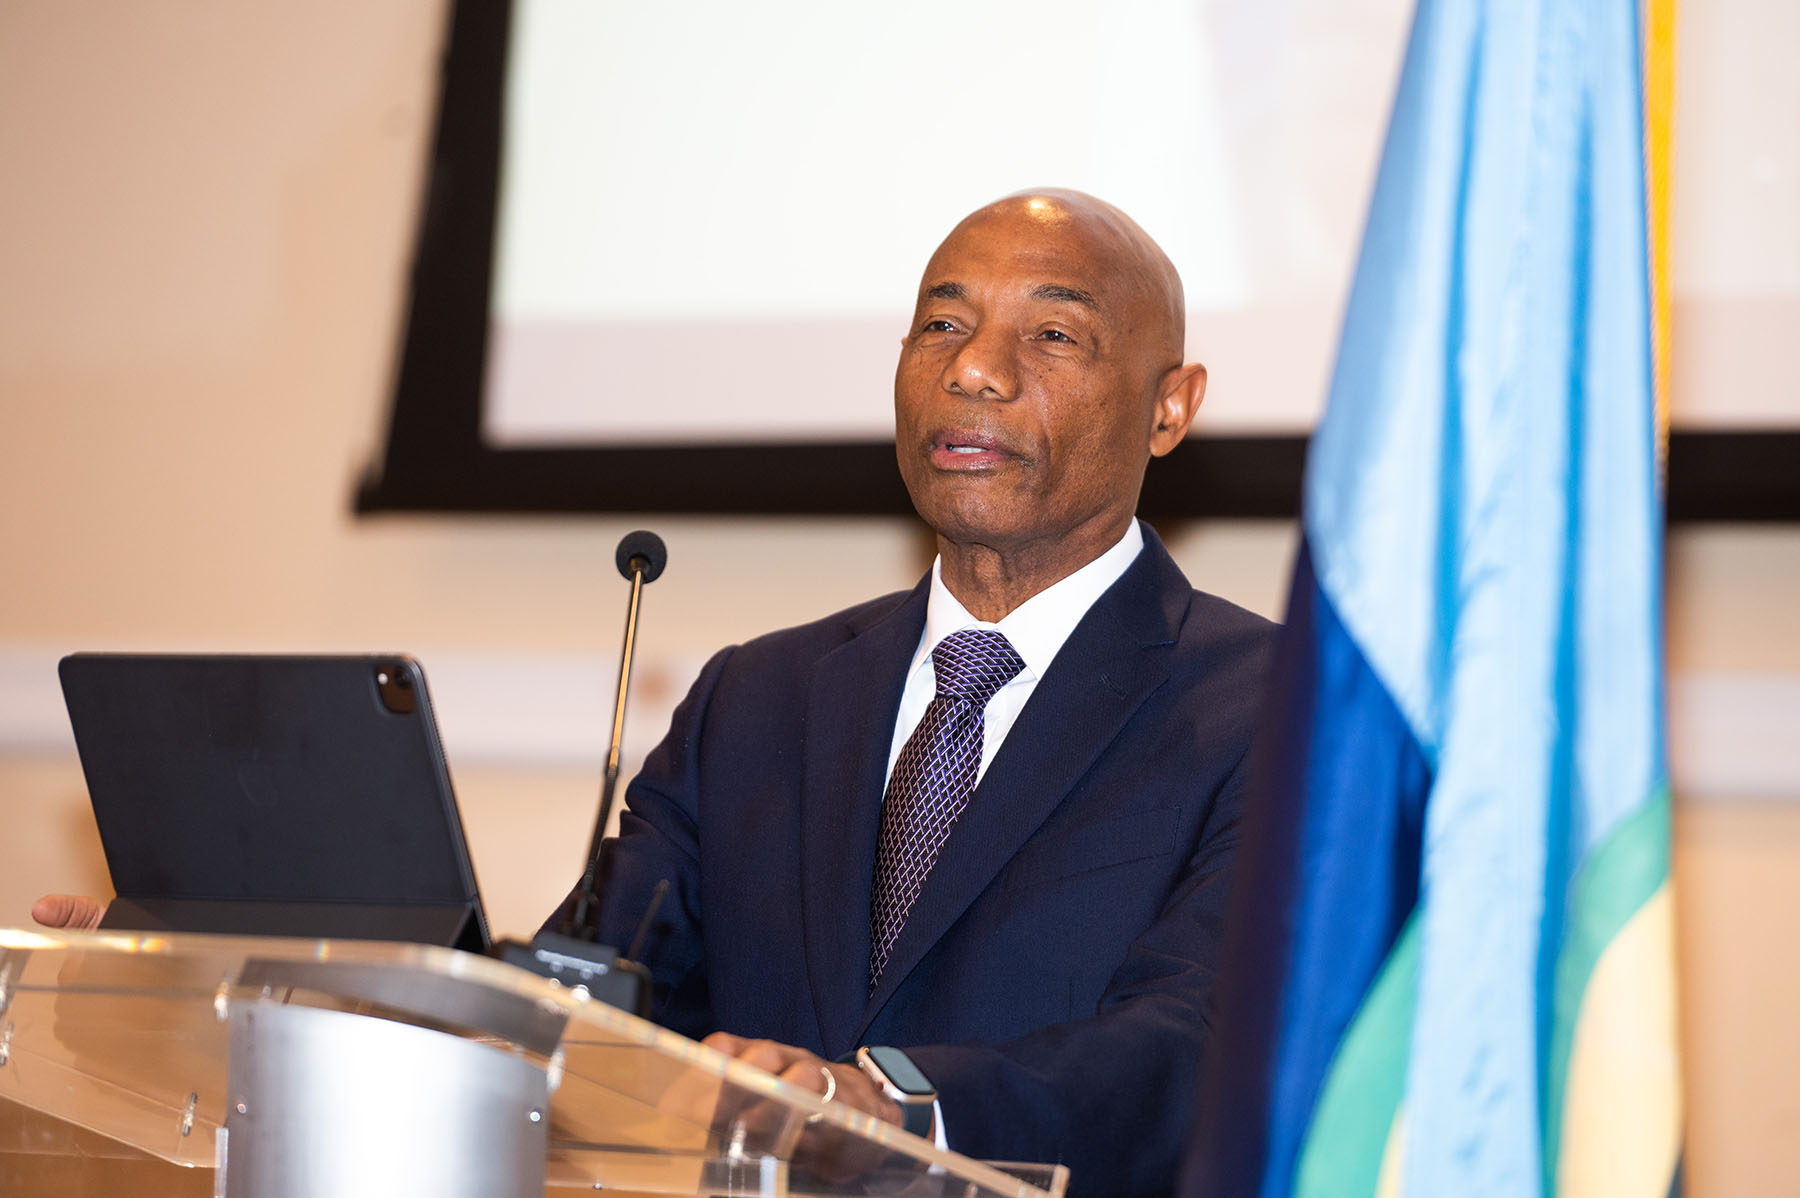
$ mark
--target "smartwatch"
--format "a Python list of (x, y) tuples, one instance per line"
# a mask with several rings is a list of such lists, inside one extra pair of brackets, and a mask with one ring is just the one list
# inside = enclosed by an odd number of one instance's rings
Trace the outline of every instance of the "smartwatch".
[(901, 1107), (903, 1129), (910, 1134), (929, 1139), (933, 1131), (937, 1093), (932, 1084), (904, 1052), (896, 1048), (883, 1046), (863, 1046), (856, 1051), (855, 1064), (884, 1094)]

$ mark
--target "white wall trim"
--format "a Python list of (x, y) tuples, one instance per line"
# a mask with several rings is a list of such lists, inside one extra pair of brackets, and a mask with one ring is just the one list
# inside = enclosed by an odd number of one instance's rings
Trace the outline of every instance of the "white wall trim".
[[(599, 769), (604, 754), (618, 659), (612, 655), (515, 653), (423, 650), (413, 653), (424, 665), (451, 765)], [(1686, 800), (1800, 800), (1800, 673), (1690, 672), (1672, 678), (1669, 695), (1669, 747), (1674, 790)], [(73, 755), (74, 748), (55, 671), (60, 650), (0, 645), (0, 755)], [(628, 717), (625, 758), (636, 762), (666, 730), (673, 708), (703, 664), (699, 657), (640, 655)]]
[[(618, 662), (617, 655), (408, 650), (422, 664), (447, 755), (452, 765), (593, 768), (598, 778), (610, 731)], [(56, 672), (62, 650), (0, 646), (0, 755), (74, 755), (75, 747)], [(635, 664), (623, 757), (638, 760), (666, 732), (674, 707), (704, 664), (703, 658), (639, 653)], [(329, 652), (333, 649), (265, 648), (208, 649), (221, 652)], [(140, 645), (119, 651), (186, 651)]]
[(1674, 793), (1716, 799), (1800, 800), (1800, 673), (1694, 672), (1674, 676), (1669, 686), (1668, 741)]

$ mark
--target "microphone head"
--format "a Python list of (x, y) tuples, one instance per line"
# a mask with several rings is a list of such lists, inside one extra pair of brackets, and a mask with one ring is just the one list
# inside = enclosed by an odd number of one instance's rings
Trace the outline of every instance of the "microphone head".
[(667, 550), (661, 538), (654, 533), (646, 530), (638, 530), (627, 534), (619, 543), (616, 552), (616, 564), (622, 576), (629, 580), (634, 572), (634, 559), (642, 573), (642, 581), (647, 584), (659, 578), (667, 562)]

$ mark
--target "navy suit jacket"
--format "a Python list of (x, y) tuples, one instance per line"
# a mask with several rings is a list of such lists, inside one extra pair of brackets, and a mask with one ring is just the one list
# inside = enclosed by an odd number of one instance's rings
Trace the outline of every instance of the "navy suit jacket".
[(718, 1030), (799, 1045), (831, 1060), (865, 1043), (902, 1046), (937, 1086), (952, 1149), (978, 1158), (1067, 1162), (1074, 1193), (1119, 1195), (1168, 1191), (1191, 1119), (1205, 1044), (1232, 850), (1237, 843), (1245, 759), (1274, 625), (1191, 586), (1148, 527), (1144, 551), (1080, 622), (1038, 685), (957, 821), (898, 938), (878, 989), (868, 993), (870, 893), (887, 765), (905, 675), (923, 630), (929, 583), (722, 651), (707, 664), (628, 792), (604, 903), (602, 940), (626, 945), (658, 879), (672, 884), (641, 958), (657, 980), (657, 1019), (691, 1036)]

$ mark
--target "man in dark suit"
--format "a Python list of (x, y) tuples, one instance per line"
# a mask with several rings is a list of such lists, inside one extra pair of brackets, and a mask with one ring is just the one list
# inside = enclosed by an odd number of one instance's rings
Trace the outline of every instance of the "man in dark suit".
[(720, 652), (705, 668), (629, 791), (605, 906), (604, 940), (626, 944), (659, 878), (673, 887), (642, 957), (658, 981), (657, 1018), (729, 1053), (897, 1123), (904, 1114), (889, 1092), (844, 1059), (861, 1045), (901, 1049), (935, 1089), (936, 1105), (916, 1127), (975, 1158), (1067, 1162), (1077, 1194), (1152, 1194), (1170, 1189), (1199, 1077), (1247, 744), (1273, 628), (1264, 620), (1191, 588), (1153, 533), (1133, 519), (1145, 465), (1183, 438), (1204, 392), (1204, 368), (1184, 362), (1181, 282), (1162, 251), (1122, 212), (1080, 193), (1050, 192), (1003, 199), (962, 221), (928, 263), (896, 375), (897, 456), (915, 506), (937, 534), (939, 561), (916, 588)]
[[(1204, 393), (1205, 369), (1183, 362), (1184, 306), (1179, 278), (1164, 254), (1124, 213), (1081, 193), (1048, 192), (1002, 199), (962, 221), (928, 263), (895, 378), (897, 457), (914, 504), (937, 535), (939, 560), (916, 588), (723, 651), (707, 665), (628, 793), (602, 910), (602, 940), (628, 944), (659, 880), (672, 886), (641, 956), (656, 977), (658, 1019), (715, 1047), (978, 1158), (1067, 1162), (1073, 1194), (1154, 1194), (1171, 1190), (1202, 1067), (1226, 887), (1244, 788), (1243, 765), (1273, 626), (1191, 586), (1134, 511), (1147, 462), (1181, 442)], [(844, 1056), (868, 1046), (904, 1052), (936, 1094), (907, 1107)], [(50, 895), (33, 912), (56, 926), (93, 926), (99, 904)]]

